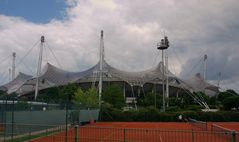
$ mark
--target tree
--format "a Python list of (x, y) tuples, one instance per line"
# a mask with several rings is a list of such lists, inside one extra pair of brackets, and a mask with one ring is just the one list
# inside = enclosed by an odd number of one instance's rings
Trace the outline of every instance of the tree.
[[(137, 104), (140, 106), (146, 107), (150, 106), (154, 106), (155, 108), (155, 102), (156, 104), (156, 108), (159, 108), (160, 109), (162, 105), (162, 97), (161, 95), (157, 95), (153, 90), (152, 92), (150, 92), (143, 97), (139, 97), (137, 100)], [(156, 101), (155, 99), (156, 96)]]
[(0, 96), (2, 96), (6, 93), (4, 91), (0, 90)]
[(23, 97), (18, 98), (18, 103), (17, 103), (15, 108), (18, 110), (25, 110), (30, 108), (30, 104), (27, 103), (28, 99), (26, 96), (21, 96)]
[(239, 107), (239, 96), (233, 96), (229, 97), (224, 100), (223, 99), (222, 105), (223, 103), (223, 108), (226, 110), (232, 110), (230, 109), (234, 108), (238, 109)]
[(180, 106), (182, 101), (180, 98), (175, 97), (171, 96), (173, 97), (169, 97), (169, 106)]
[(123, 95), (123, 90), (117, 85), (111, 85), (107, 86), (103, 91), (102, 94), (102, 99), (103, 101), (108, 103), (112, 105), (114, 107), (120, 109), (125, 106), (125, 99)]
[(95, 88), (91, 88), (85, 91), (84, 91), (81, 89), (79, 87), (75, 93), (74, 92), (73, 103), (76, 105), (80, 107), (93, 108), (99, 107), (98, 106), (99, 103), (98, 98), (98, 94), (96, 89)]
[(59, 94), (59, 98), (60, 102), (63, 102), (61, 103), (68, 101), (66, 100), (71, 99), (69, 100), (70, 102), (72, 97), (73, 99), (74, 94), (77, 90), (79, 87), (75, 84), (69, 84), (65, 86), (64, 85), (63, 89), (60, 90)]
[(50, 88), (40, 91), (40, 93), (37, 99), (40, 100), (41, 100), (45, 102), (58, 103), (61, 98), (60, 95), (60, 91), (59, 87), (53, 87), (51, 88)]
[(218, 101), (222, 102), (227, 98), (234, 96), (237, 96), (238, 95), (235, 91), (231, 90), (227, 90), (223, 92), (221, 92), (219, 93), (217, 99), (218, 97)]
[(227, 89), (229, 90), (225, 91), (231, 94), (236, 96), (237, 94), (238, 96), (238, 93), (231, 89)]
[[(192, 105), (192, 104), (195, 104), (195, 101), (194, 98), (192, 96), (197, 95), (197, 93), (194, 92), (192, 95), (189, 95), (188, 93), (184, 93), (182, 97), (182, 103), (184, 103), (181, 105), (186, 106), (186, 105)], [(190, 93), (190, 92), (189, 92)]]

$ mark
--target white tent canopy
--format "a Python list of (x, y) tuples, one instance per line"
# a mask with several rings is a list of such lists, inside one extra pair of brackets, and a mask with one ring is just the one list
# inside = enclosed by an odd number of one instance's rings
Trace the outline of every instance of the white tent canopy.
[(210, 84), (203, 79), (200, 74), (201, 73), (197, 73), (196, 75), (184, 81), (187, 83), (187, 84), (191, 86), (194, 92), (205, 92), (207, 95), (212, 96), (216, 94), (219, 90), (219, 88), (218, 87), (211, 84)]
[[(70, 83), (82, 83), (95, 82), (99, 80), (99, 72), (100, 64), (99, 61), (96, 65), (87, 70), (79, 72), (71, 72), (63, 70), (54, 66), (49, 63), (47, 63), (43, 69), (39, 78), (39, 90), (40, 90), (52, 87), (63, 86)], [(150, 69), (144, 71), (138, 72), (129, 72), (120, 70), (115, 68), (110, 65), (103, 59), (103, 81), (122, 81), (127, 82), (131, 86), (143, 86), (145, 83), (160, 84), (162, 83), (162, 70), (163, 66), (161, 61), (157, 66)], [(193, 88), (194, 92), (204, 91), (204, 88), (208, 90), (210, 95), (218, 91), (218, 88), (206, 82), (201, 78), (197, 75), (194, 77), (185, 81), (186, 83), (177, 77), (169, 71), (168, 74), (169, 86), (172, 86), (189, 90)], [(12, 81), (0, 87), (6, 89), (8, 94), (15, 92), (19, 94), (25, 94), (34, 91), (36, 82), (36, 77), (32, 77), (32, 76), (21, 73)]]
[(6, 91), (7, 91), (8, 94), (10, 94), (17, 91), (23, 84), (24, 86), (24, 83), (28, 80), (32, 78), (32, 77), (33, 76), (29, 75), (19, 72), (18, 76), (13, 80), (8, 83), (1, 86), (1, 90)]
[[(41, 74), (39, 78), (39, 90), (45, 89), (51, 87), (60, 86), (65, 85), (70, 83), (74, 83), (91, 82), (98, 81), (99, 69), (100, 66), (99, 61), (96, 65), (89, 69), (84, 71), (78, 72), (71, 72), (63, 70), (54, 66), (49, 63), (47, 63), (43, 69)], [(123, 81), (128, 83), (129, 85), (134, 86), (142, 86), (146, 83), (162, 83), (162, 63), (159, 63), (157, 66), (147, 70), (139, 72), (128, 72), (117, 69), (108, 64), (104, 59), (103, 61), (103, 81)], [(15, 86), (14, 89), (17, 93), (22, 94), (33, 91), (36, 83), (36, 77), (32, 77), (27, 75), (26, 76), (25, 78), (20, 76), (15, 79), (19, 80), (21, 77), (20, 81), (16, 81), (8, 83), (9, 84), (7, 88), (7, 90), (14, 90), (9, 88)], [(181, 81), (170, 72), (168, 76), (169, 80), (169, 84), (176, 86), (180, 85)]]

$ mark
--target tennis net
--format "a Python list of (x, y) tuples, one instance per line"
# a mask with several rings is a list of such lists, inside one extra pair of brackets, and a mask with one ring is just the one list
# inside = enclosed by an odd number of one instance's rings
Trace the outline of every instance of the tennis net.
[(188, 119), (190, 123), (190, 124), (200, 129), (201, 130), (205, 130), (206, 132), (207, 128), (207, 123), (203, 121), (199, 121), (195, 119), (190, 118)]
[(233, 132), (233, 130), (226, 128), (222, 126), (216, 124), (212, 124), (212, 129), (210, 130), (217, 132), (231, 133)]

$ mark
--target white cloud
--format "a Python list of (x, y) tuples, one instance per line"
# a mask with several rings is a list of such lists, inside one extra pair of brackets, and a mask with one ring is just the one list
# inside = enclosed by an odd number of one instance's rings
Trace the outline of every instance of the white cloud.
[[(161, 60), (160, 56), (155, 60), (157, 54), (156, 44), (163, 36), (164, 31), (169, 37), (171, 44), (169, 51), (170, 65), (170, 69), (179, 75), (181, 71), (185, 72), (188, 68), (192, 68), (193, 63), (189, 62), (193, 59), (198, 58), (207, 52), (210, 58), (216, 60), (228, 60), (225, 58), (220, 58), (222, 52), (227, 48), (229, 53), (227, 55), (234, 58), (238, 56), (236, 51), (238, 43), (234, 36), (239, 34), (238, 28), (239, 4), (238, 0), (224, 0), (220, 1), (214, 0), (205, 1), (195, 0), (184, 0), (180, 1), (172, 0), (155, 0), (151, 1), (139, 0), (134, 0), (130, 1), (126, 0), (66, 0), (69, 6), (66, 10), (66, 19), (59, 21), (55, 19), (46, 24), (39, 24), (24, 20), (23, 18), (0, 15), (0, 53), (2, 58), (10, 55), (13, 51), (17, 52), (18, 57), (23, 57), (26, 53), (40, 37), (41, 35), (45, 35), (47, 43), (54, 52), (64, 69), (68, 70), (77, 71), (86, 69), (93, 65), (98, 61), (99, 35), (102, 28), (105, 32), (105, 44), (106, 60), (114, 66), (122, 70), (128, 70), (135, 71), (150, 68)], [(35, 72), (37, 59), (37, 48), (32, 54), (25, 58), (24, 62)], [(32, 73), (22, 65), (19, 65), (18, 71)], [(48, 57), (51, 63), (58, 65), (54, 58), (50, 54), (48, 50)], [(9, 64), (0, 64), (3, 70), (9, 68)], [(222, 64), (218, 62), (217, 66), (219, 69)], [(230, 61), (227, 66), (232, 66)], [(234, 72), (239, 71), (237, 67)]]

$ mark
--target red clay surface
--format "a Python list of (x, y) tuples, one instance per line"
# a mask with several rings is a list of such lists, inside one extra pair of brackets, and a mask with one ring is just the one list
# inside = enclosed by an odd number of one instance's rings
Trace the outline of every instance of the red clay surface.
[(239, 122), (215, 122), (212, 124), (215, 124), (228, 129), (237, 131), (238, 133), (239, 131)]
[[(126, 142), (232, 142), (232, 134), (230, 133), (215, 132), (211, 131), (210, 126), (213, 123), (208, 123), (208, 130), (203, 130), (199, 127), (190, 123), (186, 123), (182, 122), (181, 123), (173, 122), (142, 122), (100, 122), (94, 124), (83, 126), (78, 129), (78, 140), (76, 141), (83, 142)], [(65, 142), (65, 132), (61, 132), (54, 135), (49, 136), (33, 140), (32, 142)], [(73, 128), (68, 131), (68, 142), (75, 142), (75, 129)], [(220, 123), (216, 123), (216, 124), (228, 127), (234, 127), (238, 128), (239, 123), (234, 122), (232, 123), (227, 123), (224, 122)], [(237, 139), (238, 137), (239, 134), (236, 135)], [(235, 142), (239, 142), (239, 139), (238, 140)]]

